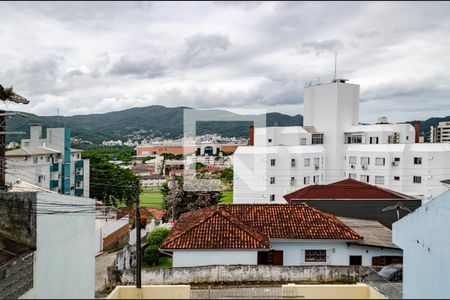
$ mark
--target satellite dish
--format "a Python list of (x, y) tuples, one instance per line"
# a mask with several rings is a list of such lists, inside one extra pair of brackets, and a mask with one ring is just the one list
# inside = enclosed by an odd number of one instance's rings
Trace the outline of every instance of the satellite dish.
[(391, 210), (394, 210), (395, 208), (397, 215), (397, 220), (399, 220), (400, 216), (400, 210), (402, 210), (406, 211), (410, 213), (412, 213), (412, 212), (409, 208), (405, 206), (400, 202), (399, 202), (394, 205), (390, 206), (388, 206), (382, 209), (383, 213), (384, 212)]

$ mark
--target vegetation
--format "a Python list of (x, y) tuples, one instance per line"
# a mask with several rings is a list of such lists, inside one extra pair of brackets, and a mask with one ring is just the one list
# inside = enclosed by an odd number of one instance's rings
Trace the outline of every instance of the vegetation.
[(233, 191), (226, 191), (222, 193), (223, 195), (223, 196), (220, 201), (220, 204), (232, 204), (233, 202)]
[(160, 262), (161, 254), (158, 249), (159, 249), (161, 245), (170, 233), (170, 229), (163, 227), (159, 227), (150, 232), (147, 238), (148, 245), (144, 251), (144, 259), (147, 264), (151, 266), (155, 266)]
[(117, 160), (127, 162), (131, 162), (135, 153), (134, 148), (126, 146), (103, 146), (91, 144), (76, 144), (75, 148), (83, 150), (86, 156), (87, 155), (95, 154), (99, 154), (103, 156), (108, 160)]
[(213, 182), (209, 181), (201, 180), (191, 177), (186, 177), (178, 175), (174, 177), (174, 179), (171, 183), (171, 188), (167, 183), (163, 185), (161, 190), (164, 196), (164, 208), (167, 212), (167, 217), (171, 219), (173, 211), (175, 215), (176, 220), (182, 213), (194, 210), (211, 206), (219, 203), (220, 199), (222, 198), (221, 185), (216, 186)]
[(129, 207), (133, 206), (135, 202), (136, 193), (138, 193), (139, 181), (139, 177), (135, 175), (128, 169), (123, 169), (116, 165), (109, 163), (107, 156), (94, 152), (87, 151), (82, 153), (82, 159), (90, 159), (90, 196), (100, 201), (104, 204), (118, 206), (118, 204), (122, 203)]

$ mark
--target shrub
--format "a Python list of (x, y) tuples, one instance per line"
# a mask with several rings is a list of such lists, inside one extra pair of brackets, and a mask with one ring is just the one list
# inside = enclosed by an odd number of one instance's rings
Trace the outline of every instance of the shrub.
[(159, 227), (150, 232), (147, 239), (149, 246), (156, 246), (158, 249), (169, 234), (170, 232), (171, 231), (167, 228), (163, 227)]
[(158, 264), (160, 256), (160, 254), (159, 249), (158, 251), (159, 246), (154, 245), (151, 245), (147, 246), (144, 252), (144, 258), (148, 264), (153, 265), (154, 265)]

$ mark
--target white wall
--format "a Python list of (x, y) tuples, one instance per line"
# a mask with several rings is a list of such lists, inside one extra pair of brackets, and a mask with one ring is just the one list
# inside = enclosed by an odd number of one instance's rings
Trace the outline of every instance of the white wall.
[(252, 265), (257, 265), (257, 250), (173, 250), (173, 267), (203, 266), (206, 265), (235, 265), (239, 264)]
[(404, 250), (403, 275), (403, 294), (404, 298), (450, 298), (450, 221), (450, 190), (393, 224), (393, 241)]
[(34, 288), (21, 298), (95, 298), (95, 199), (68, 196), (54, 193), (40, 192), (37, 196), (38, 209), (52, 203), (57, 203), (59, 209), (52, 206), (52, 210), (67, 211), (76, 211), (80, 208), (61, 207), (61, 204), (84, 204), (91, 205), (92, 213), (55, 214), (51, 215), (38, 214), (36, 222), (37, 229), (36, 244), (37, 249), (34, 256)]
[[(402, 250), (388, 249), (382, 249), (377, 247), (373, 247), (354, 245), (347, 246), (346, 242), (340, 241), (311, 241), (289, 240), (271, 240), (272, 249), (277, 250), (282, 250), (284, 257), (284, 265), (288, 266), (303, 265), (315, 265), (319, 264), (330, 265), (349, 265), (349, 255), (362, 255), (362, 265), (367, 266), (372, 266), (372, 257), (381, 256), (402, 256)], [(327, 250), (327, 263), (310, 263), (304, 261), (304, 250)]]

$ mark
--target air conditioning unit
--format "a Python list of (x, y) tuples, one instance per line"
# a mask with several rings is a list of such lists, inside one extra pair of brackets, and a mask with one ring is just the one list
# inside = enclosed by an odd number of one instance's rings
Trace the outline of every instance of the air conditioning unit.
[(295, 180), (293, 181), (291, 181), (290, 184), (291, 186), (295, 185)]
[(315, 170), (319, 170), (319, 166), (317, 164), (315, 167)]
[(366, 165), (362, 165), (362, 169), (365, 170), (367, 170), (368, 166)]
[(398, 162), (397, 161), (393, 161), (392, 164), (392, 166), (398, 166)]
[(355, 165), (352, 164), (351, 167), (353, 169), (355, 169)]

